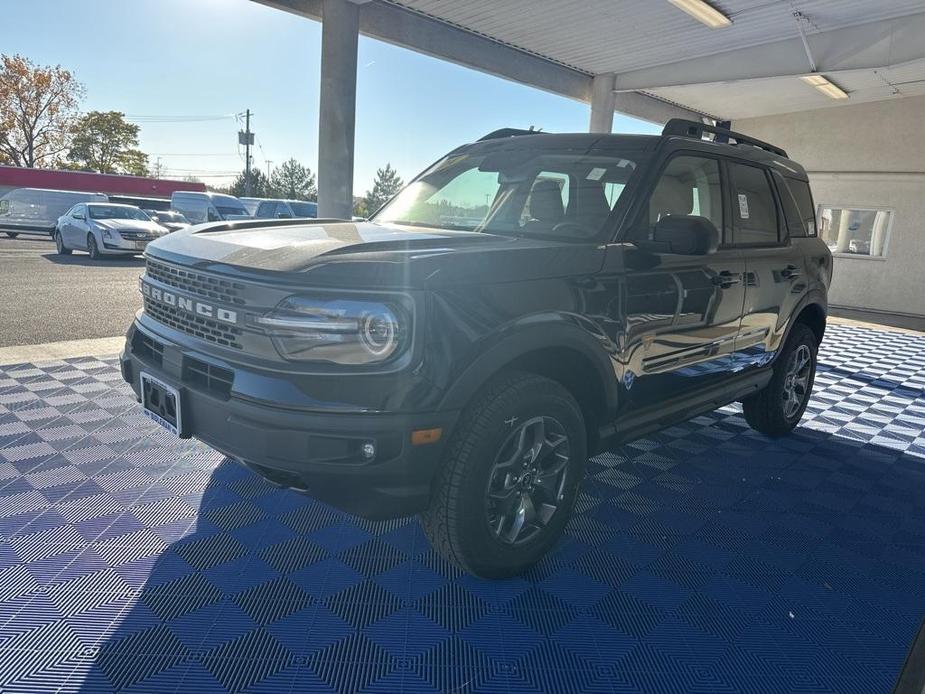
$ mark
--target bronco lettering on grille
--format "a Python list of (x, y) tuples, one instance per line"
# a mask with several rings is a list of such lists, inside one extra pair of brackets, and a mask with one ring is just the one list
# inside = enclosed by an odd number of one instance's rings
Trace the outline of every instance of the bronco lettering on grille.
[(153, 301), (160, 302), (168, 306), (182, 310), (186, 312), (234, 325), (238, 322), (237, 312), (215, 306), (156, 287), (142, 280), (141, 285), (142, 294)]

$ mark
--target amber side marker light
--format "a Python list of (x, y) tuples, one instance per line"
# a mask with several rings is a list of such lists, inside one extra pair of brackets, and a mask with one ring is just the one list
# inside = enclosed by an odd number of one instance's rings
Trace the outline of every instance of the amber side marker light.
[(442, 428), (434, 428), (430, 429), (416, 430), (411, 433), (411, 441), (412, 445), (422, 445), (434, 443), (440, 440), (442, 433)]

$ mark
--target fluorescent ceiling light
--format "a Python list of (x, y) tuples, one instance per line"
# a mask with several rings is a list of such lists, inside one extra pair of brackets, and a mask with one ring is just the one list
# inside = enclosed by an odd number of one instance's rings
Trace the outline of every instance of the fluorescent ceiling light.
[(810, 74), (799, 77), (801, 80), (815, 88), (827, 96), (834, 99), (848, 99), (848, 94), (821, 74)]
[(707, 26), (714, 29), (726, 27), (731, 25), (731, 19), (713, 7), (702, 0), (669, 0), (669, 2), (689, 15)]

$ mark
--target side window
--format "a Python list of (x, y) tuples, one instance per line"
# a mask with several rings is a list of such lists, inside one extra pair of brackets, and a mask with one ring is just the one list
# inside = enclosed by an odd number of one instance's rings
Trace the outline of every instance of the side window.
[(290, 207), (287, 203), (277, 203), (274, 216), (278, 218), (292, 218), (293, 216), (292, 211)]
[(700, 216), (710, 220), (722, 232), (723, 225), (721, 176), (718, 161), (710, 158), (683, 155), (672, 159), (663, 172), (651, 195), (649, 203), (649, 224), (654, 224), (664, 217), (672, 215), (683, 216)]
[(211, 222), (214, 221), (221, 221), (221, 217), (215, 208), (210, 205), (207, 210), (207, 221)]
[(274, 203), (262, 202), (258, 205), (255, 213), (255, 217), (263, 218), (268, 216), (270, 213), (270, 206)]
[(817, 223), (815, 214), (815, 210), (809, 184), (807, 182), (787, 177), (786, 181), (795, 202), (800, 213), (807, 236), (817, 236)]
[(779, 224), (777, 207), (768, 176), (763, 168), (731, 162), (729, 166), (733, 194), (732, 201), (734, 224), (734, 243), (744, 245), (758, 245), (775, 244), (779, 242)]

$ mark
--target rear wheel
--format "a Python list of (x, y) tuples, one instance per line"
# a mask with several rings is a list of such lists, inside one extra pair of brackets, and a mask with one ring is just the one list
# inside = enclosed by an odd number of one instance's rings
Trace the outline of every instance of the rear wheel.
[(815, 335), (809, 327), (803, 324), (797, 324), (793, 328), (782, 353), (778, 357), (771, 380), (762, 391), (742, 401), (746, 421), (754, 429), (771, 436), (779, 436), (790, 432), (802, 418), (809, 400), (815, 378), (817, 345)]
[(422, 517), (423, 526), (434, 548), (463, 569), (481, 577), (498, 578), (519, 574), (540, 560), (559, 538), (572, 511), (587, 457), (585, 425), (580, 408), (570, 393), (554, 381), (527, 373), (513, 373), (494, 379), (466, 409), (447, 449), (443, 466), (434, 487), (429, 507)]
[(15, 232), (10, 232), (8, 231), (4, 233), (10, 238), (13, 239), (17, 238), (19, 234)]
[(60, 255), (71, 255), (71, 249), (67, 248), (64, 244), (62, 236), (60, 230), (56, 229), (55, 231), (54, 238), (56, 246), (57, 253)]
[(92, 260), (99, 260), (102, 258), (102, 254), (101, 254), (95, 238), (92, 234), (88, 234), (87, 241), (87, 246), (89, 255)]

